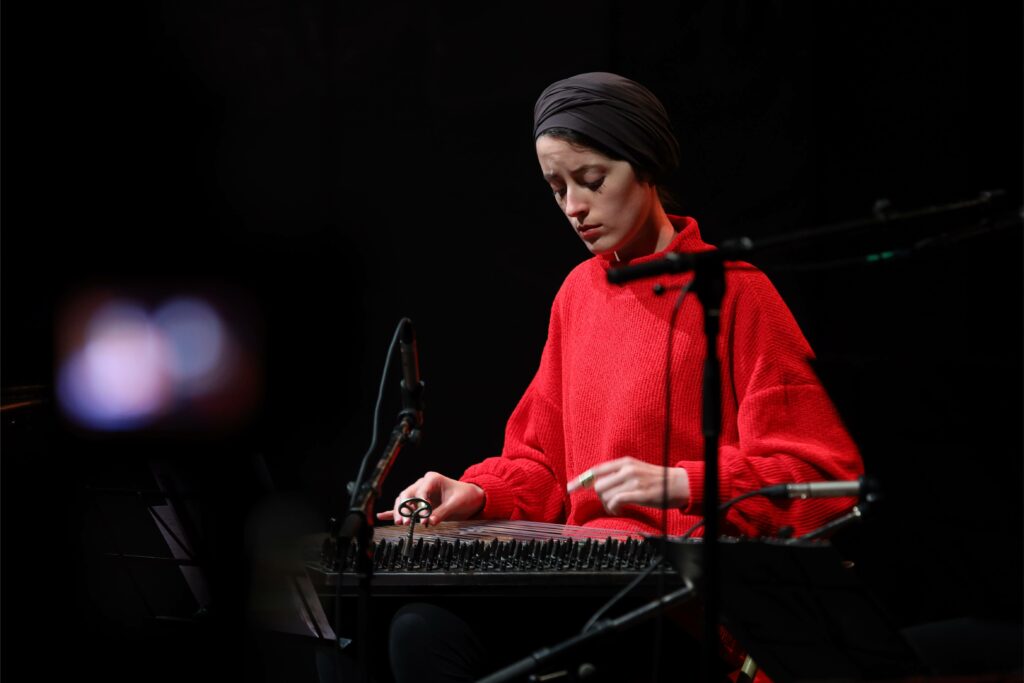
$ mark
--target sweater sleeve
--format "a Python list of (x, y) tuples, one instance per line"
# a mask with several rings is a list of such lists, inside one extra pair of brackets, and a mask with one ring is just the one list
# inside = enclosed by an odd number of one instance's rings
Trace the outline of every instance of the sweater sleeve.
[(507, 423), (502, 454), (469, 467), (460, 480), (476, 484), (485, 491), (485, 504), (478, 516), (487, 519), (524, 519), (547, 522), (564, 522), (568, 502), (565, 486), (565, 461), (561, 398), (560, 326), (557, 312), (559, 303), (556, 299), (549, 326), (548, 337), (537, 372)]
[[(738, 406), (735, 431), (723, 433), (720, 443), (720, 501), (772, 484), (853, 479), (864, 473), (859, 452), (812, 367), (812, 351), (789, 310), (767, 278), (757, 270), (736, 278), (734, 293), (723, 307), (722, 335), (719, 346), (727, 372), (722, 383), (731, 382), (731, 393)], [(796, 536), (814, 529), (835, 517), (855, 502), (849, 498), (778, 502), (754, 496), (732, 507), (726, 516), (726, 525), (748, 535), (775, 535), (782, 526), (793, 526)], [(701, 460), (677, 463), (688, 470), (692, 496), (688, 511), (697, 512), (703, 510), (704, 464)]]

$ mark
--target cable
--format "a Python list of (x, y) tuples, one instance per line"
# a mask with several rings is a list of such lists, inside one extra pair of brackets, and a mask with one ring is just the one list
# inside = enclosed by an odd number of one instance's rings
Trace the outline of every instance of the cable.
[[(671, 311), (668, 327), (668, 337), (666, 345), (665, 376), (665, 412), (662, 457), (662, 505), (660, 545), (661, 555), (654, 563), (602, 608), (598, 612), (591, 621), (596, 621), (596, 616), (602, 614), (658, 566), (667, 549), (669, 505), (669, 494), (668, 487), (672, 425), (672, 408), (671, 403), (673, 347), (675, 324), (685, 298), (690, 291), (694, 280), (692, 278), (682, 286)], [(658, 678), (659, 673), (660, 652), (663, 646), (663, 616), (660, 611), (657, 616), (658, 620), (653, 648), (654, 681)], [(657, 592), (660, 598), (665, 596), (664, 571), (659, 573)]]
[[(362, 459), (356, 478), (349, 485), (349, 508), (353, 506), (359, 493), (370, 457), (377, 448), (379, 440), (379, 429), (381, 409), (386, 381), (389, 376), (395, 349), (403, 326), (408, 319), (403, 317), (399, 322), (392, 337), (386, 356), (377, 398), (373, 414), (373, 423), (370, 444)], [(341, 575), (344, 571), (344, 564), (347, 553), (341, 553), (338, 559), (338, 575), (335, 587), (334, 621), (333, 625), (338, 645), (342, 639), (336, 635), (341, 629), (342, 582)], [(360, 662), (360, 666), (365, 666), (365, 662)]]
[[(720, 514), (726, 511), (733, 505), (748, 498), (759, 495), (770, 496), (783, 495), (786, 491), (786, 484), (780, 484), (763, 487), (759, 489), (741, 494), (721, 504), (718, 509), (718, 513)], [(690, 538), (692, 534), (704, 525), (704, 519), (701, 519), (682, 534), (680, 538), (685, 539)]]
[(404, 324), (411, 321), (403, 317), (398, 323), (388, 348), (373, 415), (373, 424), (370, 444), (362, 459), (357, 476), (351, 485), (350, 496), (355, 496), (358, 492), (363, 480), (367, 464), (378, 445), (379, 437), (380, 416), (386, 382), (390, 372), (395, 349), (398, 343), (399, 337)]
[(662, 506), (661, 529), (662, 541), (667, 538), (668, 500), (668, 471), (671, 442), (671, 415), (672, 359), (675, 323), (682, 304), (693, 283), (692, 279), (682, 286), (671, 311), (668, 329), (668, 337), (666, 345), (665, 384), (665, 416), (663, 436), (662, 464), (663, 468), (662, 485)]

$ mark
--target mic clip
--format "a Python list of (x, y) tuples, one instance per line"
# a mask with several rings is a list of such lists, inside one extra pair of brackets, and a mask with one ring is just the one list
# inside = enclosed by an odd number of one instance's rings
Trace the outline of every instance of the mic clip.
[(423, 381), (419, 381), (414, 391), (410, 391), (403, 379), (401, 386), (403, 399), (402, 404), (403, 406), (398, 415), (400, 421), (407, 421), (411, 430), (407, 437), (412, 444), (419, 444), (421, 437), (421, 428), (423, 424), (423, 400), (422, 396), (425, 385)]

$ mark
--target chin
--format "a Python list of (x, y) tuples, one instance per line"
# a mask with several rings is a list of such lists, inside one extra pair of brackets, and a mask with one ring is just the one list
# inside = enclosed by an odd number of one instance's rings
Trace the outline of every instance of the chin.
[(584, 239), (584, 243), (590, 252), (595, 255), (611, 255), (613, 251), (622, 246), (617, 244), (612, 244), (610, 240), (606, 237), (602, 237), (594, 242), (586, 242)]

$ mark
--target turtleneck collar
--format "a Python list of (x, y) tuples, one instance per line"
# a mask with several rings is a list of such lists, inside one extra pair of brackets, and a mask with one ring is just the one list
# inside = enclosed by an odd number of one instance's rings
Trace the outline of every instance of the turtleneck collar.
[(614, 252), (609, 252), (594, 257), (604, 269), (608, 269), (637, 264), (655, 260), (662, 257), (669, 252), (677, 252), (681, 253), (706, 251), (716, 248), (702, 240), (696, 220), (687, 216), (667, 215), (677, 234), (666, 248), (655, 253), (627, 260), (617, 261)]

